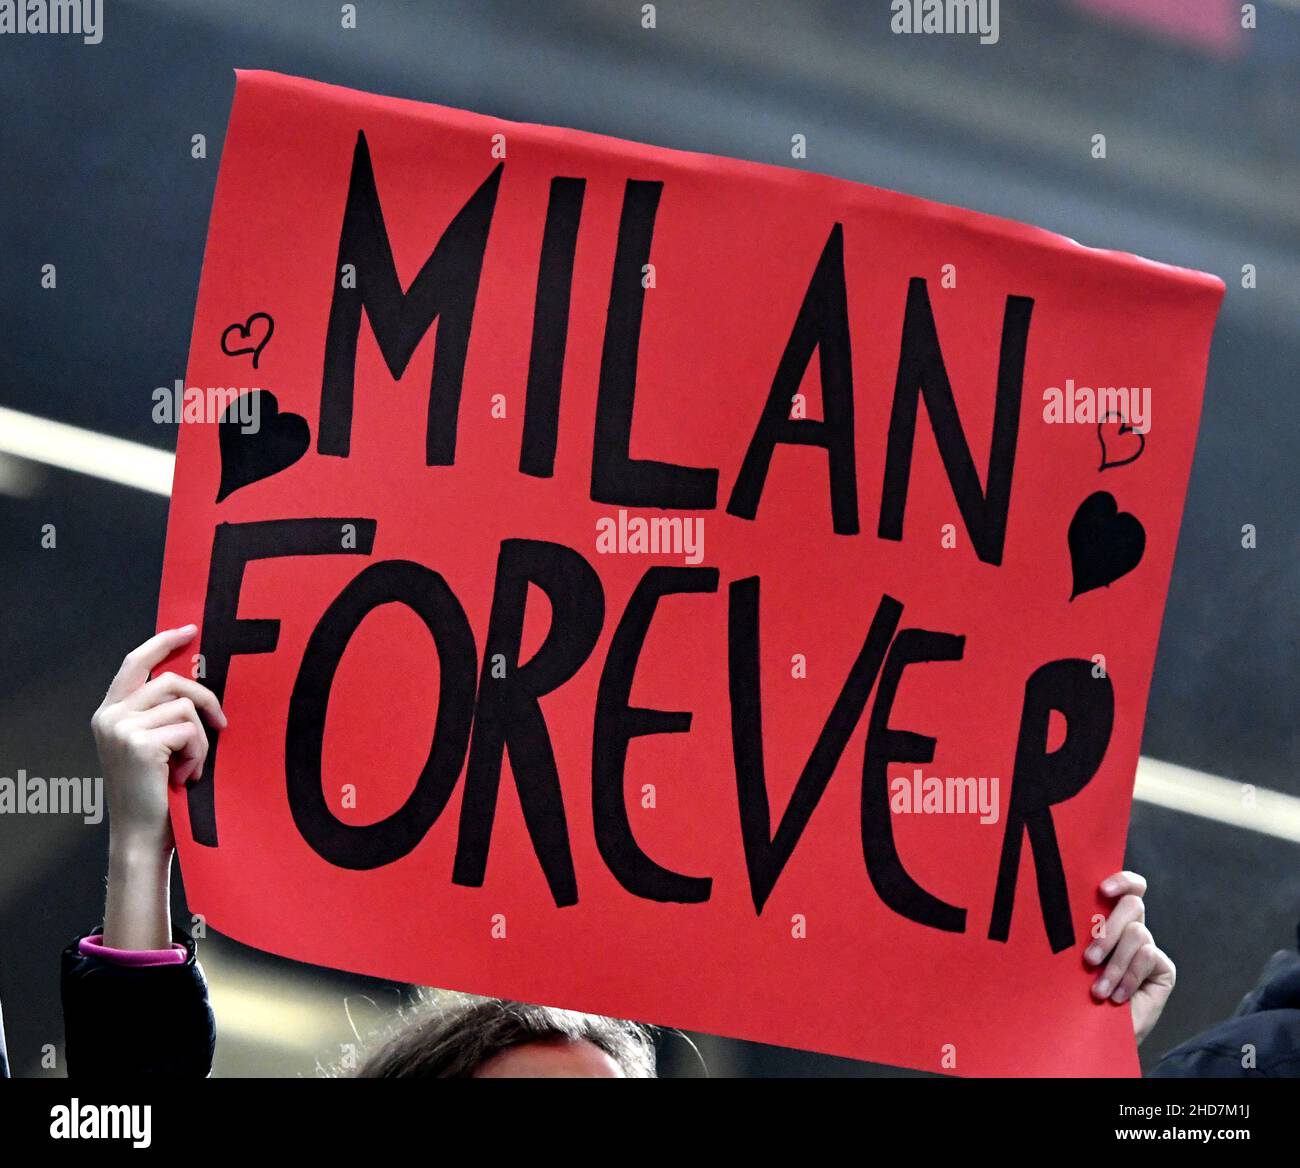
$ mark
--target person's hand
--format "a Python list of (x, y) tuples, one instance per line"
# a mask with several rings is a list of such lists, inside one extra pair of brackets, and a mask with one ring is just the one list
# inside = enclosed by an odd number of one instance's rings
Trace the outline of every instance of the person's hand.
[(196, 681), (169, 672), (149, 680), (150, 671), (195, 636), (197, 627), (190, 625), (158, 633), (128, 654), (91, 721), (107, 787), (111, 835), (114, 841), (169, 850), (172, 846), (167, 797), (168, 782), (182, 783), (201, 774), (209, 747), (199, 710), (215, 728), (224, 728), (227, 721), (214, 694)]
[(104, 944), (125, 949), (163, 948), (170, 940), (168, 881), (174, 843), (168, 811), (168, 783), (182, 784), (201, 776), (209, 749), (200, 711), (213, 728), (225, 728), (227, 721), (214, 694), (194, 680), (167, 673), (150, 680), (150, 671), (196, 636), (193, 624), (159, 633), (128, 654), (91, 721), (107, 789), (109, 816), (109, 884), (104, 926)]
[(1099, 888), (1104, 896), (1117, 901), (1103, 927), (1102, 935), (1091, 942), (1083, 954), (1087, 964), (1100, 969), (1091, 989), (1095, 998), (1120, 1003), (1131, 1000), (1131, 1011), (1136, 1039), (1140, 1044), (1156, 1023), (1175, 984), (1176, 970), (1170, 958), (1157, 947), (1145, 921), (1145, 906), (1142, 898), (1148, 888), (1145, 878), (1135, 873), (1121, 870), (1103, 880)]

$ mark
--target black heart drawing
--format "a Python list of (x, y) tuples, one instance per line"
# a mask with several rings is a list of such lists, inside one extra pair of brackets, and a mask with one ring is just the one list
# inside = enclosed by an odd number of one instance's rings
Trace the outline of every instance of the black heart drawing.
[[(290, 412), (280, 413), (276, 396), (268, 390), (255, 389), (237, 399), (228, 406), (219, 423), (218, 430), (221, 459), (221, 479), (216, 501), (220, 502), (236, 490), (284, 470), (303, 456), (311, 443), (308, 422), (301, 416)], [(249, 417), (250, 406), (240, 406), (248, 396), (255, 396), (250, 408), (255, 427), (247, 430), (239, 415)]]
[[(221, 341), (222, 350), (228, 355), (233, 356), (252, 354), (252, 367), (257, 370), (260, 353), (268, 343), (274, 331), (274, 322), (270, 314), (263, 312), (255, 312), (243, 323), (237, 322), (226, 327), (222, 334)], [(237, 348), (231, 348), (229, 342), (232, 333), (237, 333), (240, 340), (252, 340), (252, 344)], [(266, 328), (259, 341), (253, 337), (255, 322), (264, 322)]]
[[(1112, 414), (1097, 423), (1097, 432), (1102, 454), (1102, 458), (1099, 471), (1126, 465), (1132, 463), (1145, 451), (1145, 434), (1136, 430), (1120, 415)], [(1135, 433), (1139, 441), (1137, 450), (1128, 457), (1110, 460), (1105, 435), (1105, 427), (1116, 421), (1120, 423), (1115, 432), (1118, 437)]]
[(1099, 491), (1090, 495), (1080, 505), (1068, 527), (1068, 541), (1072, 565), (1073, 589), (1070, 600), (1090, 590), (1109, 585), (1135, 568), (1141, 559), (1145, 548), (1145, 531), (1139, 520), (1131, 513), (1119, 512), (1115, 498), (1109, 492)]

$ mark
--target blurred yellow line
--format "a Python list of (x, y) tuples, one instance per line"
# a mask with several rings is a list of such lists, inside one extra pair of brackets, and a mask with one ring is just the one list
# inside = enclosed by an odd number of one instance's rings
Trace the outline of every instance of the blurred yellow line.
[(298, 976), (279, 971), (273, 974), (263, 973), (232, 956), (221, 939), (212, 938), (202, 944), (202, 961), (209, 980), (211, 998), (223, 1035), (257, 1043), (316, 1052), (349, 1031), (343, 998), (322, 991), (308, 974)]
[(338, 1021), (342, 1016), (341, 1005), (329, 1011), (319, 1007), (305, 1004), (288, 995), (269, 992), (274, 984), (273, 978), (235, 977), (226, 973), (210, 979), (210, 993), (214, 1011), (219, 1019), (222, 1034), (267, 1045), (296, 1048), (313, 1052), (322, 1048), (339, 1029)]

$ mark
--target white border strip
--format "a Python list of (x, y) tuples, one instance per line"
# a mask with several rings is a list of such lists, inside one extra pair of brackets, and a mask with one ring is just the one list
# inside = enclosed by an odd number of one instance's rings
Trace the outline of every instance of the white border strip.
[(165, 497), (170, 496), (175, 456), (166, 451), (59, 422), (0, 407), (0, 453), (91, 476)]
[(1144, 802), (1300, 844), (1300, 798), (1271, 790), (1229, 780), (1163, 761), (1142, 756), (1138, 764), (1134, 796)]

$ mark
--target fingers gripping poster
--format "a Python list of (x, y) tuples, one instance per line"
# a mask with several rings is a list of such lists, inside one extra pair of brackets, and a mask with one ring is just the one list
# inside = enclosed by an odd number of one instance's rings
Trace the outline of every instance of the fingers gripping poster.
[(226, 707), (201, 780), (172, 794), (175, 828), (190, 907), (230, 937), (288, 957), (347, 970), (954, 1074), (1130, 1074), (1138, 1069), (1128, 1007), (1094, 1003), (1081, 953), (1105, 912), (1096, 884), (1121, 865), (1143, 717), (1193, 450), (1211, 330), (1223, 289), (1216, 278), (1080, 245), (1044, 231), (812, 173), (674, 151), (366, 94), (267, 73), (239, 73), (202, 270), (185, 394), (231, 393), (220, 422), (181, 425), (158, 625), (201, 624), (200, 646), (168, 664), (210, 685)]

